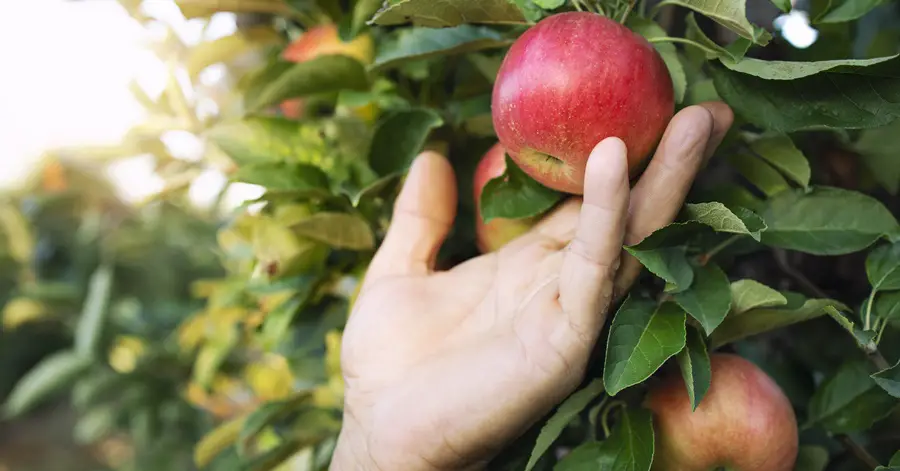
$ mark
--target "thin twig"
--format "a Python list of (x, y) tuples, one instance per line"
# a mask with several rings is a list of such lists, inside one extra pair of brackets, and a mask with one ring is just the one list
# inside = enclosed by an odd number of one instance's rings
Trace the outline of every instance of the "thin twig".
[(774, 257), (780, 269), (787, 275), (796, 281), (808, 294), (818, 298), (828, 298), (828, 295), (813, 283), (802, 273), (790, 266), (787, 260), (787, 252), (782, 249), (774, 249), (773, 251)]
[(836, 436), (837, 440), (841, 442), (844, 447), (860, 461), (870, 468), (874, 469), (882, 465), (866, 450), (866, 449), (852, 440), (849, 436), (841, 434)]
[(697, 257), (697, 261), (702, 265), (706, 265), (712, 258), (723, 250), (737, 241), (741, 237), (738, 235), (733, 235), (726, 239), (705, 253), (701, 254)]

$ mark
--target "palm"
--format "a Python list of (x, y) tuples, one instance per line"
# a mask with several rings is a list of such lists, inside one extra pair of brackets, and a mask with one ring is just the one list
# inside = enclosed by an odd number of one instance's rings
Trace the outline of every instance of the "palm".
[[(594, 186), (585, 193), (584, 202), (572, 199), (543, 220), (533, 230), (496, 252), (478, 257), (442, 273), (433, 271), (433, 260), (455, 216), (455, 186), (446, 161), (434, 155), (417, 160), (401, 193), (390, 232), (372, 263), (344, 335), (342, 362), (346, 383), (346, 422), (367, 432), (354, 444), (355, 454), (365, 453), (372, 469), (451, 470), (480, 465), (573, 390), (580, 381), (612, 299), (613, 287), (623, 290), (631, 283), (640, 267), (629, 259), (616, 271), (627, 224), (632, 233), (647, 233), (671, 220), (683, 200), (689, 181), (674, 189), (665, 179), (674, 170), (670, 161), (683, 155), (658, 155), (634, 190), (629, 190), (622, 143), (607, 142), (596, 149), (605, 165), (588, 164), (587, 179)], [(707, 141), (713, 125), (710, 112), (694, 110), (681, 118), (684, 125), (705, 126)], [(662, 211), (635, 213), (642, 205), (660, 206), (660, 199), (650, 200), (641, 193), (655, 193), (666, 182)], [(695, 157), (694, 172), (704, 154), (702, 146)]]

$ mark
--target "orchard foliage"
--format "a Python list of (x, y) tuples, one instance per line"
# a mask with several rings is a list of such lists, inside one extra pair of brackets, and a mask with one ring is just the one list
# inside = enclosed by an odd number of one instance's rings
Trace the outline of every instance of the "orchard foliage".
[[(900, 412), (900, 225), (894, 215), (900, 183), (900, 66), (896, 2), (853, 0), (811, 1), (808, 14), (821, 37), (810, 49), (795, 49), (767, 25), (750, 21), (745, 0), (637, 0), (390, 0), (179, 0), (183, 15), (202, 19), (221, 11), (237, 12), (241, 27), (236, 33), (180, 52), (178, 59), (193, 78), (213, 64), (226, 63), (238, 93), (219, 102), (219, 114), (204, 118), (174, 87), (149, 105), (203, 139), (211, 149), (206, 162), (227, 172), (231, 181), (264, 186), (265, 193), (232, 216), (218, 232), (217, 252), (227, 274), (191, 285), (204, 306), (181, 321), (171, 337), (149, 340), (174, 350), (142, 357), (135, 368), (159, 373), (161, 358), (188, 362), (179, 395), (221, 423), (194, 447), (194, 464), (202, 469), (325, 469), (340, 427), (343, 388), (339, 362), (341, 334), (363, 273), (390, 221), (392, 203), (405, 170), (418, 152), (431, 148), (447, 154), (457, 171), (461, 198), (457, 223), (438, 260), (446, 268), (475, 255), (472, 174), (479, 158), (496, 143), (490, 110), (492, 84), (507, 47), (532, 24), (560, 11), (587, 10), (611, 17), (647, 38), (662, 56), (671, 74), (678, 108), (714, 99), (724, 100), (736, 113), (735, 124), (698, 179), (677, 221), (624, 250), (647, 268), (641, 281), (610, 315), (584, 385), (491, 463), (490, 469), (571, 471), (581, 469), (650, 470), (656, 437), (651, 413), (642, 405), (648, 388), (665, 372), (682, 374), (694, 408), (701, 407), (711, 381), (710, 353), (733, 351), (761, 366), (780, 385), (793, 405), (801, 433), (797, 471), (900, 469)], [(42, 363), (19, 384), (5, 408), (14, 412), (38, 397), (28, 389), (42, 369), (81, 378), (101, 357), (80, 355), (103, 346), (94, 325), (116, 324), (105, 314), (113, 305), (111, 261), (96, 264), (72, 348)], [(565, 196), (536, 184), (507, 158), (507, 173), (487, 184), (480, 208), (484, 219), (540, 217)], [(293, 61), (284, 51), (307, 30), (329, 24), (343, 41), (372, 41), (373, 51), (335, 50)], [(785, 0), (748, 5), (772, 17), (793, 7)], [(147, 420), (159, 420), (165, 413), (145, 407)], [(138, 2), (125, 2), (139, 16)]]

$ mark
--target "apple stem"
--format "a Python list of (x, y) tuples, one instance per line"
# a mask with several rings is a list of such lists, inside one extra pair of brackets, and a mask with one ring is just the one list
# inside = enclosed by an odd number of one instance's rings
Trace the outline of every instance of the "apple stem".
[(708, 54), (716, 56), (720, 53), (708, 47), (694, 41), (684, 38), (665, 36), (662, 37), (654, 37), (647, 40), (651, 43), (661, 43), (665, 42), (676, 43), (680, 43), (692, 46), (701, 50)]

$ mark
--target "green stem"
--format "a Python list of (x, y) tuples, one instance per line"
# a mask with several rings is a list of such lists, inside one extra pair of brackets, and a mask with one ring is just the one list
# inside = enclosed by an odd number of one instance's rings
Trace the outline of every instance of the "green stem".
[(628, 6), (625, 11), (620, 21), (620, 23), (624, 25), (626, 22), (629, 15), (634, 8), (637, 0), (630, 0)]
[(676, 43), (680, 43), (692, 46), (701, 50), (708, 54), (715, 55), (719, 55), (719, 52), (715, 50), (694, 41), (684, 38), (666, 36), (664, 37), (658, 37), (647, 39), (651, 43), (661, 43), (665, 42)]
[(883, 320), (878, 331), (878, 332), (874, 341), (876, 345), (880, 344), (883, 332), (884, 332), (888, 322), (887, 320)]
[(604, 437), (608, 438), (611, 433), (611, 430), (609, 426), (609, 418), (613, 410), (619, 407), (623, 408), (623, 409), (627, 407), (627, 403), (621, 400), (617, 400), (609, 403), (609, 404), (601, 414), (601, 425), (604, 433)]
[(874, 304), (874, 300), (877, 290), (873, 289), (868, 299), (865, 314), (865, 327), (864, 325), (865, 330), (870, 330), (871, 326), (871, 317), (872, 305)]
[(737, 241), (741, 237), (738, 235), (733, 235), (720, 243), (711, 249), (707, 252), (698, 256), (698, 262), (702, 265), (706, 265), (712, 258), (723, 250)]

